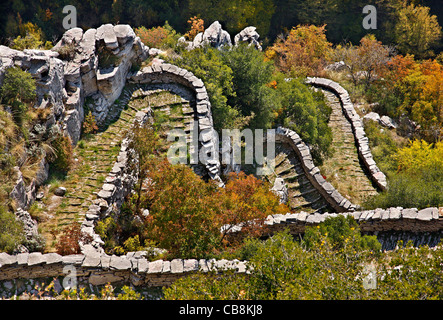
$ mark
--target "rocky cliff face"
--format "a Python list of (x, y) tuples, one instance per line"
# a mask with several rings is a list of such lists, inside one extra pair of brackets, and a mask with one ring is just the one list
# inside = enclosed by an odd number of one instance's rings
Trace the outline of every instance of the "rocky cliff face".
[[(98, 124), (106, 118), (108, 108), (120, 94), (126, 82), (126, 78), (132, 67), (148, 58), (149, 50), (140, 40), (129, 25), (115, 25), (107, 24), (95, 29), (90, 29), (84, 32), (79, 28), (74, 28), (66, 32), (58, 43), (50, 50), (29, 50), (19, 51), (0, 45), (0, 87), (3, 82), (6, 70), (11, 67), (16, 66), (29, 72), (36, 81), (36, 101), (33, 107), (37, 109), (50, 109), (49, 115), (42, 125), (47, 130), (51, 129), (60, 132), (71, 138), (73, 144), (77, 143), (80, 138), (85, 113), (84, 106), (87, 101), (86, 106), (96, 118)], [(16, 202), (18, 209), (16, 216), (26, 224), (26, 237), (30, 239), (38, 237), (36, 224), (25, 210), (33, 203), (36, 197), (37, 188), (47, 179), (49, 167), (46, 160), (42, 159), (36, 176), (30, 183), (26, 184), (18, 167), (16, 167), (16, 182), (10, 196)]]
[(149, 55), (149, 49), (140, 40), (129, 25), (117, 25), (105, 24), (96, 29), (89, 29), (84, 32), (79, 28), (74, 28), (67, 31), (52, 50), (64, 54), (64, 71), (67, 91), (69, 98), (66, 104), (67, 110), (65, 124), (65, 129), (75, 143), (79, 140), (81, 129), (81, 124), (84, 118), (83, 106), (86, 98), (86, 107), (91, 111), (99, 125), (103, 122), (107, 115), (109, 106), (118, 98), (125, 84), (127, 75), (131, 67), (144, 61)]

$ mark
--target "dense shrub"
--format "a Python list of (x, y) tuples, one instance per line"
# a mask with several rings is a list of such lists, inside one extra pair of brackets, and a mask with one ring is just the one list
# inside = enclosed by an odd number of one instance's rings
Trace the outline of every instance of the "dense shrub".
[[(123, 207), (122, 213), (117, 220), (109, 218), (103, 223), (99, 224), (98, 231), (108, 245), (119, 246), (123, 249), (138, 243), (137, 247), (141, 247), (147, 243), (154, 243), (161, 248), (167, 249), (169, 258), (179, 257), (183, 258), (210, 257), (218, 252), (238, 245), (238, 238), (228, 237), (230, 226), (242, 224), (242, 236), (252, 235), (257, 236), (262, 235), (264, 219), (270, 214), (286, 213), (287, 209), (284, 205), (280, 205), (277, 196), (269, 190), (269, 185), (251, 176), (247, 176), (242, 173), (238, 175), (231, 175), (224, 189), (220, 189), (212, 182), (205, 182), (188, 167), (183, 165), (172, 165), (166, 160), (156, 161), (143, 184), (143, 190), (140, 195), (134, 194)], [(134, 210), (138, 202), (139, 211)], [(222, 232), (220, 227), (228, 225)], [(131, 243), (125, 241), (132, 238)]]
[(394, 137), (394, 133), (391, 131), (384, 128), (379, 124), (374, 121), (370, 120), (364, 120), (364, 128), (367, 136), (369, 140), (369, 143), (373, 157), (378, 166), (381, 171), (385, 173), (389, 177), (397, 171), (397, 163), (394, 157), (399, 148), (404, 146), (403, 138), (398, 142)]
[(55, 140), (53, 143), (54, 153), (54, 159), (52, 163), (56, 169), (62, 172), (67, 173), (70, 169), (73, 164), (73, 152), (72, 141), (68, 136), (64, 136), (60, 135)]
[(322, 159), (330, 155), (331, 150), (330, 148), (332, 141), (332, 133), (328, 123), (332, 109), (325, 103), (323, 94), (319, 92), (315, 92), (307, 87), (301, 79), (294, 79), (287, 81), (281, 78), (277, 86), (277, 90), (281, 100), (281, 108), (278, 112), (277, 123), (293, 130), (298, 133), (303, 140), (311, 145), (311, 151), (314, 158), (317, 163), (321, 163)]
[(371, 208), (382, 207), (382, 208), (399, 206), (404, 207), (413, 207), (421, 209), (428, 207), (438, 207), (443, 205), (443, 186), (442, 182), (443, 172), (443, 143), (439, 142), (433, 146), (428, 144), (424, 141), (414, 141), (407, 147), (401, 149), (393, 157), (398, 169), (396, 174), (392, 174), (389, 180), (388, 190), (379, 194), (373, 198), (368, 200), (365, 206)]
[(309, 75), (321, 75), (324, 67), (329, 58), (332, 44), (327, 41), (325, 33), (325, 25), (318, 27), (313, 25), (307, 26), (300, 26), (292, 28), (288, 35), (285, 39), (277, 39), (275, 43), (266, 51), (267, 58), (274, 60), (279, 70), (293, 77), (301, 77)]
[[(347, 299), (351, 300), (374, 299), (442, 299), (443, 295), (442, 279), (443, 273), (441, 266), (443, 259), (443, 251), (441, 247), (432, 249), (426, 246), (416, 248), (400, 245), (398, 250), (387, 252), (379, 252), (380, 245), (374, 236), (362, 236), (352, 218), (345, 219), (341, 216), (336, 218), (328, 219), (317, 227), (307, 227), (308, 241), (297, 242), (287, 233), (279, 233), (263, 242), (256, 240), (249, 240), (244, 244), (253, 253), (249, 256), (250, 274), (246, 277), (230, 273), (216, 274), (201, 273), (178, 280), (164, 291), (166, 299), (291, 299)], [(363, 286), (371, 274), (376, 289), (367, 289)]]
[(421, 62), (416, 61), (413, 56), (408, 55), (404, 57), (399, 55), (391, 59), (386, 70), (382, 75), (382, 77), (371, 90), (370, 97), (380, 104), (377, 111), (395, 118), (405, 115), (420, 125), (419, 130), (420, 137), (430, 142), (435, 142), (441, 140), (443, 133), (442, 101), (443, 97), (440, 93), (443, 80), (443, 66), (435, 60), (428, 60)]
[(75, 223), (66, 227), (62, 230), (62, 234), (59, 240), (56, 245), (56, 250), (58, 254), (63, 255), (77, 254), (81, 253), (79, 242), (80, 240), (83, 244), (87, 244), (92, 241), (92, 237), (85, 233), (81, 232), (81, 228), (80, 223)]
[(308, 227), (307, 231), (309, 240), (297, 242), (287, 232), (279, 233), (263, 242), (256, 240), (249, 240), (244, 244), (253, 253), (248, 257), (251, 267), (249, 276), (245, 278), (241, 276), (236, 277), (230, 275), (214, 277), (206, 275), (197, 275), (191, 278), (178, 280), (169, 288), (165, 290), (165, 299), (326, 299), (357, 299), (365, 297), (370, 293), (364, 288), (360, 276), (363, 270), (362, 262), (367, 261), (377, 256), (380, 246), (375, 237), (363, 236), (359, 233), (358, 226), (350, 219), (346, 219), (341, 216), (334, 219), (328, 219), (318, 227)]
[(0, 252), (5, 252), (12, 253), (19, 245), (24, 243), (25, 239), (23, 230), (23, 226), (21, 222), (17, 220), (15, 214), (9, 211), (2, 205), (0, 205)]
[(178, 37), (174, 29), (166, 22), (163, 27), (159, 26), (148, 29), (143, 26), (135, 28), (136, 35), (140, 37), (141, 41), (146, 45), (151, 48), (152, 47), (162, 49), (173, 47), (177, 41)]
[(92, 114), (90, 110), (86, 116), (82, 126), (83, 128), (83, 134), (88, 134), (92, 133), (92, 134), (97, 132), (99, 128), (98, 127), (95, 118)]

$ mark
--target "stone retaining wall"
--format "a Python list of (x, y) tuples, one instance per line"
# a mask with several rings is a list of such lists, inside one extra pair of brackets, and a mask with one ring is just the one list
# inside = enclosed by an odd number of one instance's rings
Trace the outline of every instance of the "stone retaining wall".
[(116, 285), (126, 284), (135, 286), (152, 287), (168, 286), (181, 277), (197, 272), (222, 272), (231, 270), (239, 274), (244, 274), (248, 273), (246, 262), (237, 260), (175, 259), (171, 261), (156, 260), (151, 262), (145, 258), (146, 252), (142, 251), (128, 253), (124, 256), (119, 256), (96, 253), (61, 256), (55, 253), (42, 254), (37, 252), (12, 255), (0, 252), (0, 283), (13, 279), (26, 279), (49, 278), (64, 276), (76, 277), (76, 280), (95, 286), (103, 285), (109, 283)]
[(302, 140), (296, 132), (286, 128), (278, 127), (276, 130), (276, 141), (281, 141), (290, 145), (293, 149), (299, 158), (306, 176), (312, 184), (326, 200), (334, 210), (338, 212), (353, 211), (357, 209), (357, 205), (352, 204), (349, 200), (344, 197), (328, 182), (322, 176), (318, 167), (314, 166), (313, 160), (309, 148)]
[(443, 207), (438, 208), (434, 207), (418, 210), (415, 208), (406, 208), (396, 207), (394, 208), (370, 210), (341, 213), (327, 213), (321, 214), (317, 213), (309, 214), (304, 212), (298, 213), (289, 213), (285, 215), (271, 215), (267, 217), (265, 224), (269, 229), (269, 235), (288, 228), (292, 234), (299, 234), (304, 233), (306, 227), (316, 225), (324, 221), (329, 217), (335, 217), (338, 215), (351, 216), (359, 223), (361, 231), (365, 233), (391, 231), (407, 231), (419, 233), (428, 232), (438, 232), (443, 231)]
[(213, 124), (211, 106), (207, 92), (204, 83), (191, 72), (171, 64), (163, 63), (157, 63), (150, 66), (146, 67), (134, 74), (128, 76), (128, 81), (131, 83), (141, 84), (176, 83), (183, 85), (195, 92), (196, 100), (195, 114), (198, 121), (198, 130), (201, 143), (205, 153), (211, 155), (209, 160), (205, 161), (205, 165), (211, 178), (216, 181), (222, 186), (223, 182), (219, 176), (220, 172), (219, 149), (218, 139), (213, 128)]
[(382, 190), (387, 189), (387, 182), (386, 177), (377, 166), (372, 156), (369, 146), (369, 142), (364, 130), (363, 122), (355, 110), (348, 93), (344, 88), (337, 83), (331, 80), (323, 78), (312, 78), (308, 77), (306, 83), (312, 85), (321, 87), (331, 91), (339, 97), (345, 117), (350, 121), (358, 151), (358, 155), (366, 167), (370, 175), (371, 180)]

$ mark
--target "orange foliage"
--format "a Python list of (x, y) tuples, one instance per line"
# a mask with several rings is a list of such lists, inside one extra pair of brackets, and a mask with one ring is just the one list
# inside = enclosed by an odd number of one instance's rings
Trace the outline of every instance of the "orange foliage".
[(402, 98), (402, 103), (398, 108), (398, 112), (406, 112), (412, 119), (420, 124), (422, 128), (422, 136), (431, 142), (439, 141), (443, 136), (443, 66), (435, 60), (427, 60), (420, 63), (415, 61), (411, 55), (404, 56), (399, 55), (391, 59), (388, 70), (383, 75), (385, 80), (384, 83), (388, 90), (395, 92)]
[(268, 86), (269, 88), (276, 89), (277, 89), (277, 82), (274, 80), (265, 85)]
[(168, 249), (169, 253), (172, 257), (202, 257), (231, 246), (235, 246), (237, 242), (227, 236), (229, 227), (221, 231), (222, 226), (242, 225), (242, 235), (258, 236), (262, 234), (264, 220), (268, 215), (288, 212), (288, 208), (280, 204), (277, 196), (269, 190), (269, 185), (251, 175), (247, 176), (243, 173), (237, 174), (231, 174), (225, 188), (218, 188), (213, 182), (205, 182), (188, 167), (183, 165), (171, 165), (166, 159), (155, 165), (155, 170), (151, 170), (149, 176), (149, 183), (143, 196), (142, 207), (150, 209), (150, 215), (144, 218), (145, 224), (143, 238), (157, 241), (160, 247)]
[(169, 35), (169, 31), (165, 28), (160, 26), (149, 29), (148, 29), (143, 26), (142, 27), (136, 28), (135, 31), (136, 35), (140, 37), (141, 41), (146, 45), (150, 47), (160, 48), (168, 36)]
[(190, 41), (192, 41), (198, 33), (203, 32), (204, 30), (204, 20), (195, 16), (193, 17), (192, 17), (186, 22), (191, 25), (190, 26), (191, 29), (187, 32), (186, 32), (184, 36)]
[(63, 229), (63, 233), (60, 238), (56, 245), (56, 250), (58, 254), (63, 255), (77, 254), (81, 253), (79, 242), (80, 241), (85, 244), (89, 243), (94, 239), (88, 234), (81, 232), (81, 228), (80, 223), (75, 223), (68, 226)]
[(277, 40), (273, 46), (269, 48), (265, 54), (267, 59), (274, 59), (277, 65), (281, 71), (294, 76), (320, 75), (331, 50), (332, 44), (327, 41), (325, 33), (325, 25), (318, 27), (313, 25), (303, 26), (299, 26), (291, 30), (287, 38), (283, 40)]

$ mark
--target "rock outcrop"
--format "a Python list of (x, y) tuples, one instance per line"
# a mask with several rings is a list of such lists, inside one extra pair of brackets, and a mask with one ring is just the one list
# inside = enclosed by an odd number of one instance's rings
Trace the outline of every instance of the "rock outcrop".
[[(183, 36), (178, 40), (189, 50), (191, 50), (208, 45), (218, 49), (221, 48), (232, 47), (232, 43), (230, 34), (225, 30), (223, 30), (221, 24), (217, 21), (215, 21), (203, 32), (198, 33), (192, 41), (187, 41)], [(244, 29), (239, 33), (235, 36), (234, 41), (236, 46), (242, 42), (246, 42), (250, 44), (255, 46), (259, 51), (263, 50), (258, 40), (260, 36), (256, 31), (256, 27), (250, 26)]]
[[(149, 56), (149, 48), (144, 45), (129, 25), (117, 25), (105, 24), (96, 29), (89, 29), (84, 32), (79, 28), (74, 28), (67, 31), (52, 50), (61, 53), (65, 53), (65, 76), (68, 95), (66, 125), (65, 129), (71, 136), (74, 143), (78, 141), (84, 116), (83, 106), (85, 99), (87, 108), (92, 112), (98, 125), (102, 124), (106, 117), (110, 106), (120, 94), (126, 82), (127, 75), (131, 70), (132, 66), (139, 64)], [(71, 51), (68, 55), (65, 51)]]
[(250, 26), (244, 29), (234, 37), (235, 46), (236, 45), (237, 45), (241, 42), (246, 42), (250, 44), (250, 45), (254, 45), (256, 49), (261, 51), (263, 49), (262, 48), (258, 40), (260, 36), (259, 35), (256, 30), (256, 27)]

